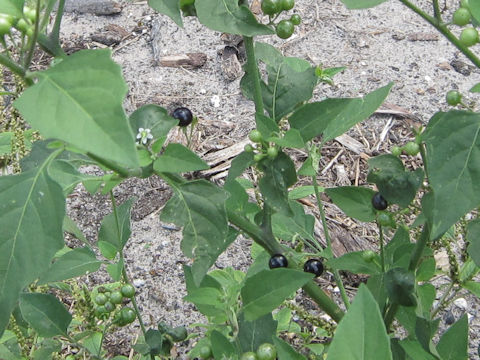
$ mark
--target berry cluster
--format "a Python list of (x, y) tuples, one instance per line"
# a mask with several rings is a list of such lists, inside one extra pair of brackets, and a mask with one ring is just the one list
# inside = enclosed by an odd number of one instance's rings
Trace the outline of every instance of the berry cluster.
[[(97, 289), (98, 294), (94, 297), (94, 303), (97, 305), (95, 311), (97, 317), (103, 319), (109, 316), (116, 308), (120, 304), (134, 297), (135, 293), (135, 288), (130, 284), (125, 284), (120, 288), (112, 291), (101, 286)], [(115, 316), (114, 323), (120, 326), (124, 326), (133, 322), (136, 318), (136, 313), (131, 307), (123, 307)]]

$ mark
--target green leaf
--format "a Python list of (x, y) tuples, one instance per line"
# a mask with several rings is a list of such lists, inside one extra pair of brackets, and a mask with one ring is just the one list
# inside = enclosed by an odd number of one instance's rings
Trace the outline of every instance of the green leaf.
[(214, 356), (214, 359), (232, 359), (237, 352), (233, 344), (229, 342), (229, 341), (223, 334), (216, 330), (213, 330), (209, 337), (212, 349), (212, 352)]
[(301, 205), (293, 201), (289, 201), (290, 207), (294, 214), (289, 216), (281, 213), (275, 213), (272, 217), (272, 223), (273, 231), (275, 236), (287, 241), (292, 241), (297, 236), (309, 241), (312, 243), (316, 243), (317, 241), (313, 235), (315, 218), (309, 214), (305, 214), (304, 209)]
[(403, 268), (395, 268), (390, 270), (386, 273), (385, 278), (386, 287), (390, 300), (394, 303), (396, 303), (407, 307), (416, 305), (416, 300), (414, 296), (415, 288), (415, 278), (414, 274)]
[(280, 146), (285, 147), (301, 149), (305, 148), (305, 144), (302, 137), (300, 133), (297, 129), (291, 128), (286, 132), (282, 138), (278, 138), (274, 137), (268, 139), (268, 140), (273, 142)]
[(328, 352), (328, 360), (363, 359), (368, 360), (373, 359), (392, 360), (392, 354), (390, 348), (390, 341), (380, 312), (377, 304), (375, 300), (368, 290), (365, 285), (361, 284), (358, 292), (348, 311), (339, 323)]
[(108, 242), (104, 241), (99, 241), (98, 240), (97, 245), (102, 255), (106, 258), (110, 260), (113, 260), (116, 256), (118, 252), (117, 247)]
[(431, 238), (436, 239), (451, 227), (460, 217), (480, 204), (480, 183), (477, 178), (480, 171), (480, 120), (480, 114), (472, 112), (452, 110), (446, 113), (439, 112), (432, 117), (422, 137), (426, 145), (426, 151), (427, 173), (430, 184), (433, 190), (433, 206), (430, 212), (429, 219), (432, 225)]
[(2, 0), (2, 2), (0, 2), (0, 13), (7, 14), (11, 15), (17, 18), (21, 18), (23, 16), (23, 12), (24, 0)]
[(261, 271), (251, 277), (247, 278), (241, 292), (243, 303), (243, 310), (245, 314), (245, 319), (251, 321), (256, 319), (270, 312), (277, 307), (289, 296), (313, 278), (313, 274), (307, 273), (301, 271), (284, 268), (277, 268), (279, 269)]
[(169, 143), (163, 153), (154, 161), (153, 169), (158, 173), (164, 172), (169, 173), (174, 172), (178, 173), (191, 171), (204, 170), (209, 168), (208, 164), (201, 159), (193, 152), (181, 144)]
[(12, 141), (14, 137), (14, 133), (12, 132), (3, 132), (1, 133), (0, 134), (0, 156), (4, 155), (8, 155), (11, 154), (12, 150)]
[(422, 184), (424, 176), (423, 170), (419, 168), (412, 172), (406, 171), (401, 160), (397, 157), (390, 154), (385, 154), (369, 159), (368, 162), (370, 169), (367, 177), (367, 181), (375, 183), (383, 197), (390, 203), (398, 204), (402, 207), (407, 207), (415, 197), (418, 189)]
[(129, 238), (131, 233), (130, 224), (130, 213), (132, 204), (135, 199), (131, 198), (123, 203), (119, 206), (117, 206), (116, 212), (114, 212), (105, 216), (102, 221), (98, 236), (98, 241), (104, 241), (109, 243), (115, 247), (119, 253), (122, 250)]
[(439, 341), (437, 346), (437, 350), (442, 359), (443, 360), (466, 360), (468, 357), (468, 319), (466, 313), (461, 318), (450, 327), (442, 336)]
[(80, 173), (76, 168), (70, 161), (66, 160), (56, 159), (50, 165), (48, 169), (49, 175), (62, 187), (63, 191), (66, 196), (71, 193), (74, 189), (76, 185), (92, 177), (91, 176)]
[(232, 160), (227, 179), (226, 178), (226, 183), (237, 178), (239, 176), (252, 164), (254, 163), (253, 158), (253, 154), (251, 153), (246, 152), (242, 152)]
[(106, 268), (106, 269), (108, 273), (114, 281), (120, 281), (122, 277), (122, 274), (124, 266), (124, 262), (123, 258), (120, 258), (118, 262), (112, 264), (108, 264)]
[(393, 237), (390, 241), (385, 247), (384, 250), (385, 259), (385, 263), (391, 267), (391, 266), (395, 264), (395, 254), (398, 249), (403, 246), (412, 244), (410, 242), (409, 230), (404, 226), (399, 226)]
[(466, 289), (479, 298), (480, 298), (480, 283), (473, 281), (469, 281), (462, 283), (462, 287)]
[(379, 265), (379, 261), (378, 254), (374, 259), (374, 261), (369, 262), (364, 259), (364, 251), (358, 251), (356, 252), (350, 252), (343, 255), (337, 258), (333, 258), (328, 261), (329, 266), (335, 269), (340, 270), (346, 270), (354, 273), (367, 274), (372, 275), (380, 273), (381, 269)]
[(52, 359), (52, 355), (53, 353), (57, 353), (61, 351), (62, 346), (61, 342), (55, 339), (44, 339), (38, 346), (37, 350), (34, 351), (33, 356), (33, 360), (50, 360)]
[[(255, 49), (257, 59), (263, 62), (267, 65), (267, 71), (268, 75), (267, 82), (261, 81), (262, 93), (265, 108), (272, 118), (277, 122), (283, 117), (293, 111), (298, 104), (311, 99), (314, 89), (317, 83), (317, 78), (315, 74), (315, 69), (306, 61), (302, 59), (291, 57), (284, 57), (274, 46), (264, 43), (256, 42)], [(248, 78), (244, 79), (245, 86), (249, 83)]]
[(181, 245), (182, 251), (186, 256), (194, 259), (192, 270), (194, 281), (198, 286), (212, 264), (213, 265), (219, 255), (228, 247), (235, 237), (229, 236), (229, 230), (225, 207), (225, 202), (227, 198), (227, 193), (213, 184), (204, 180), (197, 180), (182, 184), (173, 184), (175, 196), (168, 201), (161, 215), (161, 220), (174, 223), (179, 226), (183, 226), (183, 237)]
[[(468, 8), (472, 16), (477, 23), (480, 21), (480, 3), (476, 0), (472, 0), (468, 2)], [(476, 27), (478, 25), (476, 24), (475, 24)]]
[[(304, 186), (299, 186), (290, 190), (288, 194), (288, 198), (291, 200), (295, 200), (305, 198), (311, 195), (315, 194), (314, 186), (310, 185), (302, 185)], [(324, 192), (325, 189), (323, 187), (319, 187), (319, 192)]]
[(0, 230), (0, 295), (0, 337), (8, 322), (11, 312), (15, 306), (20, 292), (48, 268), (55, 253), (64, 246), (62, 225), (65, 213), (65, 201), (61, 187), (48, 176), (47, 169), (48, 161), (37, 168), (17, 175), (0, 177)]
[(473, 93), (477, 93), (480, 92), (480, 83), (478, 83), (474, 85), (469, 91)]
[(348, 9), (362, 9), (374, 7), (388, 0), (341, 0), (345, 5)]
[(36, 332), (40, 337), (52, 337), (58, 335), (67, 335), (67, 329), (72, 319), (72, 317), (63, 304), (54, 296), (50, 294), (34, 293), (25, 293), (20, 296), (19, 306), (23, 317)]
[(213, 30), (227, 33), (248, 36), (267, 35), (275, 33), (272, 29), (259, 23), (249, 9), (245, 6), (239, 6), (237, 0), (196, 0), (195, 4), (198, 20), (204, 25)]
[(150, 349), (149, 354), (153, 355), (157, 355), (161, 354), (164, 338), (159, 330), (153, 329), (148, 329), (145, 335), (145, 341), (147, 345), (148, 345)]
[(414, 360), (437, 360), (438, 358), (432, 355), (423, 349), (420, 343), (416, 340), (403, 340), (399, 342), (401, 343), (400, 344), (403, 349), (409, 357), (409, 359)]
[(89, 244), (88, 240), (86, 238), (83, 233), (79, 228), (78, 226), (69, 216), (65, 215), (64, 217), (63, 224), (63, 231), (72, 235), (79, 240), (85, 244)]
[(155, 10), (171, 18), (179, 27), (183, 27), (183, 23), (180, 8), (180, 4), (179, 0), (148, 0), (148, 5)]
[(83, 340), (82, 338), (82, 342), (85, 348), (92, 354), (100, 355), (100, 353), (102, 349), (102, 344), (103, 334), (100, 332), (94, 332), (86, 336)]
[(415, 330), (415, 334), (417, 339), (425, 351), (433, 354), (434, 353), (430, 350), (434, 348), (431, 341), (438, 328), (439, 323), (440, 319), (430, 320), (417, 316), (416, 319)]
[(266, 139), (279, 132), (279, 129), (277, 124), (272, 118), (256, 113), (255, 116), (256, 125), (256, 129), (261, 133), (262, 137)]
[(89, 247), (85, 247), (81, 248), (76, 248), (57, 259), (44, 274), (40, 278), (38, 284), (41, 285), (50, 282), (60, 281), (80, 276), (88, 273), (92, 273), (98, 270), (101, 264), (97, 259), (94, 252)]
[(279, 360), (306, 360), (306, 357), (301, 354), (300, 354), (291, 347), (288, 343), (277, 337), (273, 337), (273, 339), (274, 345), (277, 351), (277, 356)]
[(127, 89), (121, 74), (121, 68), (111, 60), (111, 50), (82, 50), (71, 55), (47, 70), (36, 73), (39, 81), (26, 90), (14, 103), (25, 119), (33, 128), (38, 129), (45, 138), (52, 138), (64, 141), (84, 151), (105, 159), (130, 167), (138, 167), (138, 161), (135, 149), (135, 140), (122, 105)]
[(476, 265), (480, 267), (480, 219), (475, 219), (477, 220), (470, 221), (467, 226), (467, 240), (469, 243), (467, 250), (468, 253)]
[(243, 312), (241, 313), (238, 320), (239, 329), (238, 336), (238, 340), (242, 353), (250, 351), (255, 352), (260, 345), (264, 343), (272, 343), (272, 335), (276, 334), (277, 328), (277, 321), (273, 320), (272, 314), (269, 313), (252, 321), (245, 320)]
[[(169, 115), (166, 109), (154, 104), (147, 104), (134, 111), (129, 117), (130, 125), (134, 134), (137, 134), (139, 128), (150, 129), (153, 137), (157, 139), (167, 135), (171, 129), (177, 125), (179, 121)], [(178, 6), (178, 0), (174, 1)], [(162, 0), (167, 1), (169, 0)]]
[(375, 220), (375, 211), (372, 205), (372, 198), (375, 193), (373, 190), (366, 188), (354, 186), (346, 186), (342, 187), (330, 188), (325, 190), (326, 193), (332, 200), (347, 216), (366, 222), (370, 222)]
[(362, 98), (331, 98), (323, 101), (306, 104), (301, 107), (290, 116), (289, 122), (292, 127), (300, 131), (304, 141), (308, 141), (319, 135), (323, 134), (323, 143), (333, 139), (342, 134), (359, 122), (369, 117), (384, 101), (393, 83), (378, 89), (368, 94)]

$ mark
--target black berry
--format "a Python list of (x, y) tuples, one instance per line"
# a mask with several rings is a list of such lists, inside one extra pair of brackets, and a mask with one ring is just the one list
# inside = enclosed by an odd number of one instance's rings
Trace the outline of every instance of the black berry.
[(324, 267), (322, 263), (319, 259), (310, 259), (304, 263), (304, 271), (306, 272), (313, 273), (316, 277), (320, 276), (323, 272), (324, 271)]
[(193, 118), (192, 112), (187, 108), (183, 107), (179, 107), (181, 108), (177, 108), (173, 111), (172, 115), (174, 118), (179, 120), (179, 124), (177, 124), (181, 127), (185, 127), (189, 125), (192, 122)]
[(276, 254), (272, 256), (269, 261), (269, 268), (271, 269), (283, 267), (288, 267), (288, 262), (285, 256), (281, 254)]
[(375, 209), (380, 210), (384, 210), (387, 208), (388, 204), (384, 197), (378, 192), (373, 196), (372, 200), (372, 204)]

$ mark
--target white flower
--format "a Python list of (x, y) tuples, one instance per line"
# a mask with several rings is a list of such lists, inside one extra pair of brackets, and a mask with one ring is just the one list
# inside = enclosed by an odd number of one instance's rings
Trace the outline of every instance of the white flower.
[(138, 143), (141, 143), (145, 145), (149, 140), (153, 139), (153, 136), (150, 129), (139, 128), (136, 137)]

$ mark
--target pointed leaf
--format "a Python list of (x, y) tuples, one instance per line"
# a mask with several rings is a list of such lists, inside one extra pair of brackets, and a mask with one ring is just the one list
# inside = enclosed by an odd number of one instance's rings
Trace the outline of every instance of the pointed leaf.
[(21, 291), (49, 267), (52, 257), (64, 246), (62, 225), (65, 212), (65, 201), (61, 187), (47, 175), (47, 162), (38, 168), (17, 175), (0, 177), (0, 230), (0, 292), (0, 337), (3, 332)]
[(214, 356), (214, 359), (233, 359), (233, 357), (237, 352), (234, 346), (223, 334), (216, 330), (213, 330), (209, 337), (212, 348), (212, 352)]
[(20, 296), (20, 308), (23, 317), (38, 334), (40, 337), (52, 337), (56, 335), (67, 335), (67, 329), (72, 319), (72, 317), (63, 304), (54, 296), (50, 294), (34, 293), (25, 293)]
[(401, 160), (397, 157), (390, 154), (387, 154), (368, 159), (369, 169), (367, 180), (376, 184), (383, 197), (390, 203), (394, 203), (398, 204), (402, 207), (407, 207), (415, 197), (418, 189), (422, 184), (424, 176), (423, 170), (419, 168), (414, 171), (406, 171)]
[(245, 6), (239, 6), (237, 0), (196, 0), (195, 4), (198, 20), (204, 25), (213, 30), (227, 33), (247, 36), (264, 35), (273, 34), (273, 29), (259, 23), (249, 9)]
[(14, 133), (12, 132), (4, 132), (0, 133), (0, 156), (7, 155), (11, 153), (12, 151), (12, 141), (14, 138)]
[(41, 285), (50, 282), (60, 281), (80, 276), (88, 273), (92, 273), (98, 270), (101, 264), (97, 259), (94, 252), (89, 247), (84, 247), (82, 248), (78, 248), (68, 252), (53, 263), (47, 271), (47, 272), (40, 277), (38, 284)]
[(372, 92), (361, 98), (335, 98), (327, 99), (323, 101), (306, 104), (301, 107), (290, 116), (289, 122), (292, 127), (300, 131), (304, 141), (308, 141), (323, 133), (323, 142), (329, 141), (342, 134), (359, 122), (369, 117), (383, 103), (392, 85), (390, 84)]
[[(135, 140), (123, 108), (122, 103), (127, 91), (126, 84), (122, 77), (120, 67), (111, 60), (111, 52), (107, 50), (83, 50), (70, 55), (54, 66), (45, 71), (36, 73), (38, 77), (38, 82), (24, 92), (15, 104), (25, 119), (33, 128), (38, 129), (45, 138), (55, 138), (66, 142), (84, 151), (89, 152), (99, 157), (130, 167), (138, 167), (138, 161), (135, 149)], [(30, 104), (37, 104), (33, 108)]]
[(107, 242), (113, 245), (119, 252), (122, 250), (129, 238), (131, 233), (130, 224), (130, 212), (134, 199), (132, 198), (117, 206), (116, 212), (106, 215), (102, 221), (98, 236), (98, 240)]
[(7, 14), (11, 15), (17, 18), (21, 18), (23, 16), (23, 12), (24, 0), (2, 0), (0, 3), (0, 13)]
[(148, 5), (155, 10), (171, 18), (179, 27), (183, 27), (182, 18), (180, 8), (180, 2), (177, 0), (149, 0)]
[(355, 273), (374, 275), (382, 272), (379, 263), (379, 258), (377, 254), (373, 260), (366, 260), (363, 251), (358, 251), (356, 252), (350, 252), (343, 255), (337, 258), (333, 258), (328, 261), (329, 266), (337, 270), (346, 270)]
[(377, 304), (365, 285), (361, 284), (358, 292), (348, 311), (339, 323), (328, 352), (328, 360), (363, 359), (367, 360), (374, 359), (392, 360), (392, 354), (390, 348), (390, 341), (380, 312)]
[(307, 273), (301, 271), (284, 268), (261, 271), (251, 277), (247, 278), (241, 292), (243, 303), (243, 310), (245, 314), (245, 319), (251, 321), (270, 312), (280, 305), (285, 299), (313, 278), (313, 274)]
[(178, 173), (191, 171), (204, 170), (209, 168), (208, 164), (201, 159), (193, 152), (181, 144), (171, 143), (167, 145), (165, 150), (154, 162), (153, 167), (156, 172), (176, 172)]
[(403, 268), (395, 268), (390, 270), (386, 274), (385, 279), (386, 287), (390, 300), (394, 303), (396, 303), (407, 307), (416, 305), (416, 300), (414, 296), (415, 288), (415, 278), (414, 274)]
[[(134, 134), (136, 135), (139, 128), (150, 129), (153, 137), (157, 139), (168, 134), (171, 129), (177, 125), (179, 121), (169, 115), (166, 109), (154, 104), (147, 104), (134, 111), (129, 117), (130, 125)], [(178, 6), (178, 0), (174, 1)]]
[(442, 359), (443, 360), (466, 360), (468, 357), (468, 319), (466, 313), (461, 318), (450, 327), (442, 336), (439, 341), (437, 346), (437, 350)]
[(279, 360), (306, 360), (306, 357), (301, 354), (300, 354), (291, 347), (288, 343), (277, 337), (272, 338), (275, 346), (277, 350), (277, 355)]
[(241, 313), (238, 320), (239, 330), (238, 335), (238, 339), (242, 353), (250, 351), (255, 352), (260, 345), (264, 343), (272, 343), (272, 335), (276, 334), (277, 328), (277, 321), (273, 320), (272, 314), (269, 313), (253, 321), (246, 321), (243, 313)]
[(372, 198), (376, 192), (370, 189), (354, 186), (345, 186), (343, 187), (339, 187), (326, 189), (325, 192), (340, 209), (348, 216), (365, 222), (370, 222), (375, 220), (375, 211), (372, 205)]
[(468, 223), (467, 228), (467, 240), (469, 243), (467, 250), (472, 259), (476, 265), (480, 267), (480, 219), (476, 219)]
[(480, 171), (480, 114), (472, 112), (454, 110), (444, 113), (440, 112), (432, 117), (422, 137), (426, 145), (426, 158), (429, 183), (433, 189), (433, 206), (430, 217), (432, 223), (431, 238), (435, 239), (446, 231), (467, 212), (476, 207), (480, 204), (480, 183), (477, 178)]
[(204, 180), (198, 180), (182, 184), (174, 184), (175, 196), (168, 201), (161, 215), (161, 221), (171, 222), (183, 227), (182, 251), (187, 257), (194, 258), (192, 274), (195, 282), (198, 286), (210, 267), (221, 253), (227, 248), (233, 239), (228, 236), (229, 231), (225, 207), (225, 202), (228, 196), (226, 192), (213, 184)]

